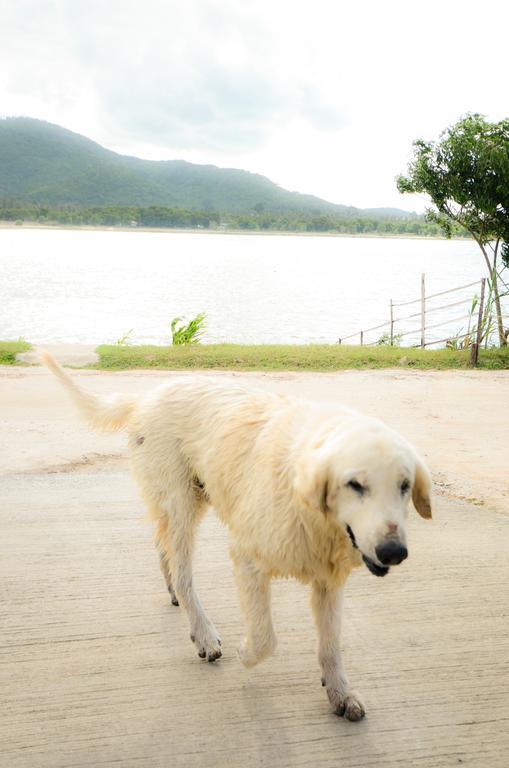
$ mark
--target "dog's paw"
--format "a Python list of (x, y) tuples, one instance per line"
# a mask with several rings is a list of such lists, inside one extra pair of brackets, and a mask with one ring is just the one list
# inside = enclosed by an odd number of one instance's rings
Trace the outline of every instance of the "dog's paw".
[(249, 668), (254, 666), (274, 653), (277, 643), (276, 638), (272, 636), (265, 643), (258, 645), (253, 644), (248, 638), (244, 638), (238, 647), (237, 652), (240, 660), (245, 667)]
[(345, 698), (344, 703), (345, 708), (344, 711), (344, 717), (350, 721), (358, 721), (364, 718), (366, 713), (364, 704), (358, 694), (354, 692), (350, 692)]
[(359, 694), (354, 691), (341, 692), (338, 688), (326, 686), (328, 697), (335, 713), (339, 716), (343, 716), (350, 721), (360, 721), (365, 715), (365, 707)]
[(175, 592), (170, 584), (169, 586), (168, 584), (168, 591), (170, 595), (172, 605), (176, 606), (177, 607), (179, 606), (179, 602)]
[(198, 656), (204, 659), (206, 658), (208, 662), (214, 662), (222, 656), (221, 641), (217, 634), (217, 633), (212, 625), (201, 630), (196, 630), (191, 633), (190, 638), (198, 650)]
[(259, 654), (253, 649), (244, 637), (237, 649), (238, 656), (242, 664), (247, 668), (255, 666), (261, 659)]

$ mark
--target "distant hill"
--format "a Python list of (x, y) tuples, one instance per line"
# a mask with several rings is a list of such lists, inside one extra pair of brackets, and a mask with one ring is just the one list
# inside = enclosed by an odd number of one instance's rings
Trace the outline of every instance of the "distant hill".
[(341, 215), (346, 217), (363, 215), (408, 217), (413, 215), (399, 209), (372, 209), (365, 211), (348, 206), (336, 205), (316, 197), (286, 190), (260, 175), (241, 170), (194, 164), (180, 160), (152, 161), (121, 155), (106, 149), (87, 138), (56, 125), (26, 117), (0, 118), (0, 198), (51, 206), (74, 205), (83, 207), (100, 206), (162, 206), (235, 213), (298, 212)]
[(379, 218), (415, 218), (417, 214), (414, 212), (410, 212), (392, 207), (383, 207), (379, 208), (373, 208), (361, 209), (363, 215), (368, 216), (373, 216)]

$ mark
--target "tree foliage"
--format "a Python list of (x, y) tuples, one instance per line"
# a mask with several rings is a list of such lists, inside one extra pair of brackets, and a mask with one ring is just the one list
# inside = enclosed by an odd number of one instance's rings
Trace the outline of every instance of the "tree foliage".
[(417, 140), (414, 144), (414, 155), (409, 165), (407, 175), (397, 177), (397, 186), (401, 193), (428, 194), (434, 206), (427, 210), (427, 219), (437, 224), (449, 238), (455, 225), (459, 225), (467, 230), (477, 242), (482, 252), (494, 290), (497, 310), (499, 337), (501, 344), (505, 343), (506, 334), (503, 327), (499, 294), (499, 284), (506, 286), (500, 271), (499, 256), (507, 266), (509, 262), (509, 118), (492, 124), (479, 114), (468, 114), (443, 132), (437, 141)]

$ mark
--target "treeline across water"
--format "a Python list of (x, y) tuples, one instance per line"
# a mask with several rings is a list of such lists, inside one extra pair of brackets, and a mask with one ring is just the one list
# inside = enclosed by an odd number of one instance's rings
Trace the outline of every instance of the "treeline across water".
[(176, 208), (156, 207), (118, 207), (114, 206), (102, 207), (78, 208), (73, 207), (51, 208), (40, 206), (36, 206), (4, 204), (0, 203), (0, 221), (24, 222), (48, 224), (99, 226), (129, 226), (175, 228), (208, 228), (220, 225), (220, 214), (194, 211)]
[[(70, 206), (55, 208), (17, 203), (13, 201), (0, 201), (0, 221), (18, 223), (34, 223), (70, 226), (107, 226), (197, 229), (297, 232), (312, 232), (354, 234), (364, 233), (425, 236), (439, 236), (444, 235), (437, 224), (428, 221), (422, 216), (397, 217), (345, 216), (332, 214), (320, 215), (309, 213), (282, 213), (222, 214), (217, 212), (197, 211), (160, 206), (138, 207), (111, 206), (82, 208)], [(468, 233), (458, 227), (453, 232), (454, 236), (468, 237)]]

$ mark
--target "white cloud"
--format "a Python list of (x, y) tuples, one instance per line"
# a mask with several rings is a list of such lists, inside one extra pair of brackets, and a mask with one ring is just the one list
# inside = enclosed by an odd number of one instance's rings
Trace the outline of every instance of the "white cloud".
[(361, 206), (390, 205), (421, 209), (422, 203), (397, 195), (393, 178), (405, 169), (414, 137), (432, 137), (466, 111), (479, 111), (494, 119), (508, 114), (504, 39), (508, 13), (503, 0), (485, 0), (481, 9), (474, 2), (397, 0), (344, 3), (333, 0), (317, 0), (313, 3), (259, 0), (241, 4), (238, 0), (109, 0), (7, 0), (0, 8), (0, 111), (4, 114), (24, 114), (56, 122), (84, 134), (115, 150), (155, 158), (182, 157), (191, 161), (241, 167), (263, 173), (284, 186), (339, 202)]

